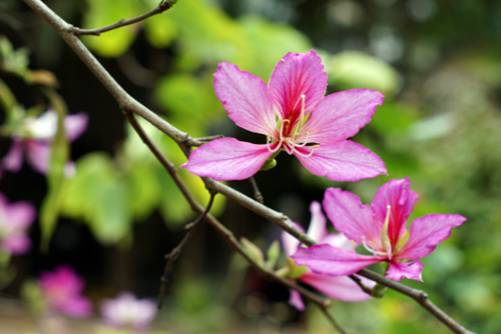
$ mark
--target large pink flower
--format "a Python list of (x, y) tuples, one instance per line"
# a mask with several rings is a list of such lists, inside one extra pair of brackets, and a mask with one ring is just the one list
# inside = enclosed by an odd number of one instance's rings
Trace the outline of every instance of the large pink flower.
[[(50, 110), (37, 117), (27, 117), (24, 121), (18, 133), (12, 137), (12, 145), (9, 151), (0, 164), (0, 168), (13, 172), (18, 172), (21, 168), (24, 154), (27, 160), (34, 169), (43, 174), (47, 172), (50, 160), (51, 145), (57, 131), (57, 112)], [(76, 139), (83, 133), (87, 126), (87, 115), (81, 113), (66, 116), (64, 120), (66, 135), (71, 142)], [(71, 174), (73, 166), (70, 162), (67, 167), (66, 174)]]
[(69, 316), (79, 318), (88, 316), (91, 314), (92, 308), (90, 301), (82, 295), (84, 287), (84, 281), (69, 267), (63, 266), (56, 269), (52, 272), (47, 272), (43, 273), (39, 281), (43, 296), (50, 310)]
[[(358, 285), (349, 278), (345, 276), (332, 276), (314, 273), (310, 271), (302, 275), (299, 280), (313, 287), (327, 296), (331, 298), (350, 302), (354, 302), (366, 300), (370, 298), (368, 294), (362, 291)], [(326, 220), (321, 210), (319, 202), (313, 202), (310, 206), (311, 218), (310, 224), (307, 231), (308, 236), (317, 242), (324, 243), (337, 247), (353, 250), (355, 245), (344, 236), (338, 233), (329, 233), (326, 227)], [(282, 243), (287, 256), (292, 256), (300, 247), (300, 242), (290, 234), (282, 232)], [(300, 310), (304, 310), (304, 305), (300, 295), (297, 291), (291, 291), (290, 296), (289, 303)], [(371, 281), (361, 278), (364, 284), (369, 287), (375, 285)], [(295, 224), (296, 228), (302, 231), (301, 226)]]
[(29, 250), (31, 243), (29, 238), (27, 235), (27, 231), (35, 217), (35, 210), (32, 205), (25, 202), (9, 203), (5, 197), (0, 193), (0, 249), (7, 252), (15, 255), (22, 254)]
[(314, 50), (307, 53), (289, 53), (282, 58), (275, 68), (268, 84), (250, 73), (241, 70), (233, 64), (221, 63), (215, 75), (215, 92), (233, 122), (243, 129), (266, 136), (268, 142), (261, 145), (245, 142), (232, 138), (223, 138), (214, 140), (193, 151), (184, 167), (196, 175), (211, 177), (218, 180), (242, 180), (250, 177), (260, 170), (267, 161), (281, 151), (297, 157), (306, 169), (316, 175), (339, 181), (353, 181), (373, 177), (386, 172), (384, 164), (379, 157), (363, 146), (347, 139), (353, 136), (370, 121), (378, 105), (383, 104), (383, 95), (377, 91), (366, 89), (355, 89), (342, 91), (325, 96), (327, 85), (327, 77), (320, 58)]
[(383, 262), (388, 263), (387, 277), (394, 280), (405, 278), (420, 280), (423, 266), (419, 260), (434, 251), (438, 244), (449, 237), (453, 228), (459, 226), (465, 222), (466, 218), (460, 215), (452, 214), (432, 214), (415, 219), (407, 231), (406, 222), (418, 197), (416, 193), (410, 189), (409, 179), (390, 180), (380, 188), (375, 196), (371, 206), (363, 205), (357, 196), (349, 192), (334, 188), (327, 189), (323, 203), (324, 209), (336, 229), (341, 232), (349, 239), (364, 246), (372, 255), (361, 255), (352, 250), (348, 250), (326, 244), (322, 244), (308, 248), (300, 248), (293, 258), (298, 264), (307, 266), (312, 272), (334, 276), (352, 274), (374, 263)]
[(146, 331), (153, 320), (156, 314), (157, 309), (155, 303), (149, 300), (142, 300), (135, 298), (131, 293), (123, 293), (115, 299), (111, 300), (106, 300), (103, 304), (101, 310), (105, 322), (111, 326), (123, 329), (133, 329), (141, 332)]

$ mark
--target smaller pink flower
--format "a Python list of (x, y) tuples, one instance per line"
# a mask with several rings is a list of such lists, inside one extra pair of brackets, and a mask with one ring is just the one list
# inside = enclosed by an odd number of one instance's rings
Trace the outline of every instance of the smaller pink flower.
[[(368, 294), (363, 291), (360, 287), (347, 276), (332, 276), (314, 273), (310, 271), (302, 275), (299, 280), (313, 287), (330, 298), (350, 302), (355, 302), (367, 300), (371, 298)], [(307, 234), (310, 238), (320, 243), (325, 243), (335, 247), (340, 247), (346, 249), (353, 250), (356, 245), (341, 234), (335, 233), (329, 233), (326, 226), (326, 219), (321, 210), (321, 205), (317, 202), (312, 202), (310, 206), (311, 219)], [(282, 243), (287, 256), (292, 256), (300, 247), (299, 241), (290, 234), (282, 232)], [(304, 305), (300, 295), (297, 291), (291, 290), (289, 303), (299, 310), (304, 310)], [(371, 281), (361, 278), (364, 284), (369, 287), (375, 285)], [(296, 228), (302, 231), (302, 227), (297, 224), (294, 224)]]
[(0, 194), (0, 248), (4, 251), (16, 255), (22, 254), (28, 251), (31, 245), (31, 242), (27, 235), (27, 230), (33, 222), (35, 217), (35, 209), (29, 204), (25, 202), (9, 203), (4, 195)]
[(183, 167), (196, 175), (210, 177), (217, 180), (243, 180), (254, 175), (270, 160), (282, 151), (295, 156), (305, 168), (315, 175), (338, 181), (356, 181), (386, 173), (385, 165), (379, 157), (367, 148), (349, 139), (370, 122), (377, 107), (383, 103), (384, 97), (380, 92), (368, 89), (352, 89), (325, 95), (327, 87), (327, 75), (319, 55), (313, 50), (306, 53), (288, 53), (277, 64), (268, 83), (230, 63), (220, 63), (214, 79), (215, 92), (231, 120), (242, 129), (266, 136), (266, 144), (257, 144), (240, 141), (234, 138), (220, 138), (205, 144), (192, 152), (187, 163)]
[[(34, 169), (43, 174), (47, 172), (49, 166), (51, 145), (57, 130), (57, 112), (50, 110), (37, 117), (29, 117), (25, 118), (19, 132), (12, 137), (12, 144), (10, 149), (7, 154), (0, 163), (0, 168), (13, 172), (18, 172), (21, 168), (24, 154), (27, 160)], [(87, 115), (80, 113), (79, 114), (69, 115), (65, 117), (64, 124), (67, 138), (71, 141), (76, 140), (86, 129), (88, 120)], [(66, 168), (67, 174), (71, 175), (73, 168), (73, 164), (69, 163)]]
[(123, 293), (115, 299), (107, 300), (103, 302), (101, 310), (104, 321), (110, 326), (122, 329), (131, 329), (142, 332), (146, 332), (150, 324), (153, 320), (157, 311), (155, 303), (149, 300), (144, 300), (138, 299), (133, 295), (129, 293)]
[(39, 281), (40, 286), (44, 297), (50, 310), (56, 312), (72, 317), (80, 318), (89, 316), (91, 314), (92, 308), (90, 301), (82, 295), (85, 283), (70, 267), (62, 266), (51, 272), (47, 272), (43, 273)]
[(407, 231), (406, 222), (419, 196), (410, 189), (410, 183), (407, 178), (389, 181), (380, 188), (376, 194), (371, 206), (364, 205), (357, 196), (349, 192), (334, 188), (327, 189), (323, 203), (323, 207), (335, 228), (357, 244), (362, 244), (371, 255), (361, 255), (352, 250), (348, 250), (333, 246), (325, 243), (308, 248), (300, 248), (292, 258), (299, 264), (307, 266), (310, 270), (316, 273), (335, 276), (352, 274), (372, 264), (383, 262), (388, 263), (387, 277), (396, 281), (406, 278), (417, 280), (422, 280), (421, 275), (423, 268), (420, 259), (428, 255), (435, 250), (439, 243), (445, 240), (450, 236), (452, 229), (461, 225), (466, 221), (465, 217), (455, 214), (432, 214), (415, 219)]

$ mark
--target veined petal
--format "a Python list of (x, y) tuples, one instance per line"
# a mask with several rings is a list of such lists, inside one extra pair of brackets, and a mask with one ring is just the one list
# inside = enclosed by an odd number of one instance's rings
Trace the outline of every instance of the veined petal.
[(321, 206), (318, 202), (314, 201), (310, 205), (311, 220), (307, 231), (307, 235), (316, 242), (320, 242), (328, 233), (326, 225), (326, 221), (325, 217), (322, 212)]
[(392, 246), (396, 246), (400, 237), (405, 231), (405, 224), (418, 198), (418, 194), (410, 189), (410, 182), (408, 178), (391, 180), (380, 187), (373, 199), (372, 206), (376, 221), (384, 222), (388, 209), (388, 205), (391, 207), (390, 212), (390, 218), (388, 228), (388, 236), (391, 242)]
[(322, 274), (333, 276), (342, 276), (352, 274), (372, 264), (382, 261), (384, 259), (376, 256), (360, 255), (353, 251), (334, 247), (326, 244), (322, 244), (305, 248), (301, 247), (292, 257), (298, 265), (303, 265), (309, 268), (313, 273)]
[(301, 138), (309, 142), (324, 143), (343, 140), (350, 137), (354, 136), (359, 130), (370, 122), (377, 106), (381, 105), (384, 100), (383, 94), (377, 91), (366, 89), (352, 89), (334, 93), (326, 96), (312, 112), (309, 119), (301, 131)]
[(240, 141), (233, 138), (223, 138), (214, 140), (199, 147), (190, 154), (189, 161), (182, 166), (196, 175), (213, 178), (217, 180), (241, 180), (249, 178), (256, 173), (273, 153), (268, 150), (266, 145), (259, 145)]
[(220, 63), (214, 77), (214, 83), (216, 95), (222, 103), (230, 118), (240, 127), (249, 131), (266, 135), (272, 135), (276, 126), (274, 107), (266, 85), (261, 79), (250, 73), (241, 70), (235, 65), (228, 63)]
[[(298, 248), (300, 244), (299, 240), (290, 234), (285, 231), (282, 231), (281, 236), (282, 243), (286, 256), (290, 256), (294, 254)], [(298, 230), (302, 232), (304, 232), (304, 230), (299, 224), (292, 222), (291, 221), (291, 225), (292, 225)]]
[(386, 277), (393, 280), (398, 281), (404, 278), (413, 279), (413, 280), (422, 281), (421, 275), (423, 268), (423, 264), (419, 262), (407, 263), (391, 262), (388, 269), (386, 273)]
[[(371, 298), (371, 296), (363, 291), (353, 280), (346, 276), (330, 276), (311, 273), (307, 273), (300, 277), (301, 281), (310, 285), (328, 297), (339, 300), (350, 302), (355, 302), (367, 300)], [(361, 277), (360, 278), (367, 287), (374, 286), (374, 282)]]
[(445, 240), (450, 236), (452, 229), (461, 225), (466, 221), (466, 218), (460, 215), (454, 214), (431, 214), (415, 219), (411, 225), (409, 239), (402, 250), (398, 253), (398, 258), (409, 260), (416, 260), (426, 256), (435, 250), (438, 244)]
[(49, 166), (50, 155), (51, 149), (50, 143), (45, 141), (34, 140), (26, 140), (26, 150), (27, 158), (33, 168), (44, 175), (47, 171)]
[[(325, 193), (323, 203), (324, 210), (336, 229), (350, 239), (354, 241), (358, 244), (366, 243), (374, 243), (379, 241), (382, 227), (382, 223), (374, 221), (372, 211), (370, 207), (362, 204), (359, 197), (353, 193), (336, 188), (328, 188)], [(373, 245), (374, 249), (379, 245)]]
[(87, 127), (88, 121), (88, 116), (82, 112), (77, 114), (73, 114), (66, 116), (64, 120), (64, 124), (66, 135), (71, 142), (79, 137), (80, 137)]
[(352, 141), (347, 140), (341, 142), (325, 144), (313, 149), (312, 155), (299, 154), (295, 154), (305, 168), (315, 175), (325, 177), (331, 180), (340, 181), (358, 181), (362, 179), (374, 177), (381, 174), (386, 174), (386, 168), (383, 161), (375, 154), (367, 148), (359, 144)]
[(23, 145), (22, 140), (14, 138), (11, 146), (8, 152), (3, 159), (1, 165), (4, 169), (12, 172), (16, 172), (20, 170), (22, 165)]
[(340, 233), (331, 233), (327, 235), (324, 238), (318, 242), (324, 244), (322, 243), (328, 244), (334, 247), (345, 248), (343, 249), (353, 250), (355, 249), (357, 244), (353, 241), (347, 238), (344, 234)]
[(292, 121), (300, 114), (302, 105), (301, 96), (304, 95), (304, 103), (305, 111), (310, 112), (314, 109), (323, 98), (325, 94), (327, 86), (327, 77), (321, 59), (317, 53), (313, 50), (306, 53), (289, 53), (284, 56), (276, 66), (272, 74), (268, 85), (271, 93), (275, 101), (280, 105), (283, 118), (288, 118)]

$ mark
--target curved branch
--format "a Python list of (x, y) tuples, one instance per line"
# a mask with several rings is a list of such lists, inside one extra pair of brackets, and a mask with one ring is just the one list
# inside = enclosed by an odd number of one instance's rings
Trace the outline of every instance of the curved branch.
[(120, 20), (113, 24), (99, 28), (87, 29), (72, 26), (69, 30), (76, 35), (91, 35), (98, 36), (102, 33), (117, 29), (126, 26), (138, 23), (147, 19), (155, 15), (160, 14), (171, 8), (178, 0), (162, 0), (157, 7), (148, 12), (133, 18)]
[[(55, 13), (40, 0), (23, 0), (35, 12), (55, 28), (63, 39), (108, 91), (123, 110), (129, 111), (142, 117), (177, 142), (183, 148), (187, 146), (199, 146), (201, 143), (184, 132), (178, 129), (136, 100), (126, 92), (106, 70), (78, 38), (73, 31), (72, 26)], [(303, 233), (294, 228), (286, 215), (270, 208), (224, 184), (210, 179), (205, 179), (206, 185), (212, 190), (222, 194), (246, 208), (274, 223), (295, 237), (305, 245), (310, 246), (316, 244), (313, 240)], [(357, 273), (380, 284), (410, 297), (416, 301), (426, 310), (455, 333), (464, 334), (473, 333), (462, 326), (429, 300), (425, 292), (410, 288), (397, 282), (389, 280), (371, 270), (363, 270)], [(254, 263), (240, 247), (239, 243), (230, 231), (216, 220), (213, 216), (208, 215), (207, 220), (225, 239), (233, 248), (244, 256), (250, 263)], [(307, 290), (283, 278), (274, 277), (285, 285), (301, 292), (312, 293)], [(201, 213), (205, 209), (195, 202), (193, 203), (187, 198), (193, 210)], [(181, 184), (176, 181), (181, 191), (185, 194)]]

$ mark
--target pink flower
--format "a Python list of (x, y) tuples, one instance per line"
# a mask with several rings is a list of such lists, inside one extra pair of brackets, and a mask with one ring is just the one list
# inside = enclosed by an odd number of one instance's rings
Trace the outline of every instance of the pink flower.
[(326, 244), (319, 245), (308, 248), (300, 248), (293, 258), (298, 264), (307, 266), (310, 270), (316, 273), (336, 276), (352, 274), (374, 263), (383, 262), (388, 263), (387, 277), (396, 281), (406, 278), (417, 280), (422, 280), (421, 276), (423, 265), (419, 260), (434, 251), (438, 244), (449, 237), (453, 228), (459, 226), (465, 222), (466, 218), (460, 215), (452, 214), (436, 214), (428, 215), (415, 219), (407, 231), (406, 222), (418, 197), (416, 193), (410, 189), (410, 181), (406, 179), (391, 180), (380, 188), (375, 196), (371, 206), (363, 205), (357, 196), (349, 192), (334, 188), (327, 189), (323, 203), (324, 209), (335, 228), (357, 244), (361, 244), (373, 255), (361, 255), (352, 250), (348, 250)]
[[(330, 276), (311, 272), (307, 272), (298, 279), (309, 285), (331, 298), (351, 302), (355, 302), (370, 299), (370, 296), (361, 290), (359, 286), (349, 278), (345, 276)], [(341, 234), (335, 233), (328, 233), (326, 226), (326, 220), (321, 210), (319, 202), (313, 202), (310, 206), (311, 219), (307, 234), (311, 238), (317, 242), (321, 243), (325, 243), (335, 247), (353, 250), (355, 245)], [(293, 255), (300, 247), (299, 241), (290, 234), (282, 232), (282, 242), (287, 256)], [(290, 296), (289, 303), (299, 310), (304, 310), (304, 305), (300, 295), (297, 291), (291, 291)], [(364, 284), (369, 287), (374, 285), (371, 281), (361, 278)], [(302, 231), (301, 226), (295, 224), (295, 227)]]
[(31, 243), (27, 235), (27, 231), (35, 217), (35, 209), (29, 204), (25, 202), (9, 203), (7, 199), (0, 193), (0, 249), (15, 255), (22, 254), (29, 250)]
[[(12, 139), (13, 141), (9, 151), (2, 161), (0, 167), (11, 172), (16, 172), (20, 170), (22, 165), (23, 153), (28, 161), (34, 169), (43, 174), (47, 172), (50, 160), (50, 155), (51, 145), (57, 130), (57, 112), (50, 110), (37, 117), (28, 117), (24, 120), (20, 130)], [(77, 139), (84, 131), (87, 125), (88, 120), (86, 114), (78, 113), (80, 114), (69, 115), (65, 118), (64, 123), (66, 135), (70, 141)], [(67, 174), (71, 174), (73, 167), (71, 163), (67, 165)]]
[(112, 300), (106, 300), (103, 304), (101, 309), (104, 320), (111, 326), (124, 329), (133, 329), (139, 331), (146, 331), (156, 314), (156, 306), (151, 300), (142, 300), (135, 298), (131, 293), (124, 293)]
[(92, 307), (90, 301), (82, 295), (84, 287), (84, 282), (70, 267), (62, 266), (51, 272), (47, 272), (43, 273), (39, 281), (40, 286), (44, 297), (50, 310), (69, 316), (79, 318), (89, 316), (91, 313)]
[(232, 138), (223, 138), (214, 140), (200, 147), (191, 153), (189, 161), (183, 166), (195, 174), (221, 180), (242, 180), (250, 177), (260, 170), (266, 162), (281, 151), (296, 156), (305, 168), (316, 175), (339, 181), (354, 181), (387, 173), (383, 161), (368, 149), (346, 138), (353, 136), (370, 121), (378, 105), (383, 104), (383, 95), (379, 92), (367, 89), (355, 89), (342, 91), (325, 96), (327, 85), (327, 77), (320, 58), (314, 50), (307, 53), (289, 53), (277, 64), (267, 85), (259, 78), (228, 63), (221, 63), (215, 75), (215, 92), (233, 122), (243, 129), (266, 136), (268, 142), (261, 145), (245, 142)]

